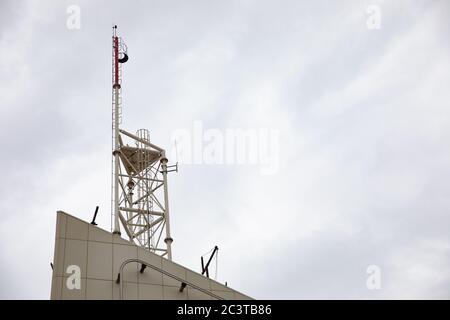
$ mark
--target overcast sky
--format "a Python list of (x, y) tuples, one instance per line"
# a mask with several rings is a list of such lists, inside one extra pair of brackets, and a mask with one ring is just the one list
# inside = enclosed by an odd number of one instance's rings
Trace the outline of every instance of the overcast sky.
[[(0, 1), (0, 134), (2, 181), (0, 188), (0, 298), (49, 299), (57, 210), (62, 210), (89, 222), (96, 205), (100, 206), (98, 226), (110, 231), (111, 97), (111, 27), (115, 22), (128, 47), (130, 59), (123, 69), (123, 127), (132, 133), (141, 127), (150, 129), (152, 142), (170, 150), (173, 146), (173, 134), (178, 130), (193, 132), (196, 123), (220, 133), (241, 129), (257, 132), (264, 128), (275, 134), (271, 150), (277, 169), (269, 174), (262, 172), (260, 163), (235, 164), (181, 163), (179, 173), (171, 173), (169, 183), (174, 260), (199, 272), (201, 254), (219, 245), (218, 280), (255, 298), (278, 299), (329, 298), (450, 298), (450, 89), (450, 5), (448, 1), (207, 1)], [(381, 269), (381, 289), (369, 290), (366, 284), (370, 264)], [(67, 9), (71, 4), (80, 7), (80, 29), (67, 28)]]

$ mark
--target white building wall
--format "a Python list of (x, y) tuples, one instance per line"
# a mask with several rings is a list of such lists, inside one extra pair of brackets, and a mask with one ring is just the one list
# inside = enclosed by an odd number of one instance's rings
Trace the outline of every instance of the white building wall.
[[(51, 299), (119, 299), (119, 291), (120, 285), (116, 281), (121, 264), (128, 259), (140, 259), (192, 284), (201, 288), (224, 299), (251, 299), (251, 298), (202, 275), (141, 248), (130, 242), (63, 212), (58, 211), (57, 218), (56, 234), (51, 293)], [(181, 282), (148, 267), (141, 275), (140, 271), (141, 263), (131, 262), (123, 270), (123, 299), (182, 299), (187, 300), (216, 299), (192, 287), (188, 284), (183, 292), (179, 291)], [(71, 284), (76, 276), (66, 272), (69, 266), (78, 266), (80, 271), (80, 287), (71, 289)], [(69, 287), (67, 284), (69, 278)]]

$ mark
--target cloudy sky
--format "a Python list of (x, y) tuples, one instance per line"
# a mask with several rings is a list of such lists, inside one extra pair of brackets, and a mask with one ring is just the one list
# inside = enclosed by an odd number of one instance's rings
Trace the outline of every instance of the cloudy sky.
[[(115, 22), (128, 47), (130, 59), (124, 66), (123, 89), (123, 127), (131, 132), (148, 127), (153, 142), (171, 151), (175, 131), (193, 132), (199, 122), (205, 131), (220, 133), (241, 129), (256, 133), (265, 130), (274, 133), (270, 148), (272, 173), (263, 172), (263, 162), (238, 164), (180, 163), (180, 172), (169, 177), (174, 261), (200, 271), (200, 256), (217, 244), (219, 248), (218, 279), (255, 298), (278, 299), (334, 298), (450, 298), (450, 104), (450, 6), (448, 1), (258, 1), (254, 0), (226, 1), (0, 1), (0, 130), (2, 181), (0, 188), (0, 298), (49, 299), (56, 213), (60, 209), (89, 222), (96, 205), (101, 206), (97, 221), (102, 228), (110, 230), (111, 99), (111, 27)], [(375, 264), (381, 272), (381, 289), (369, 290), (367, 267)], [(68, 28), (69, 6), (80, 7), (80, 28)], [(208, 145), (200, 136), (200, 146)]]

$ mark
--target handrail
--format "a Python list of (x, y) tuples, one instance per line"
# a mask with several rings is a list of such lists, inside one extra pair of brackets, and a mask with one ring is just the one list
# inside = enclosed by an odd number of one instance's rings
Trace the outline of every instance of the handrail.
[(118, 278), (115, 282), (120, 282), (119, 297), (120, 300), (124, 299), (123, 298), (123, 270), (126, 265), (132, 262), (135, 262), (140, 263), (157, 271), (176, 280), (182, 282), (180, 283), (185, 283), (191, 287), (200, 291), (219, 300), (223, 300), (225, 299), (221, 297), (210, 292), (209, 291), (195, 285), (174, 275), (160, 268), (142, 260), (138, 259), (128, 259), (123, 262), (120, 267), (119, 271)]

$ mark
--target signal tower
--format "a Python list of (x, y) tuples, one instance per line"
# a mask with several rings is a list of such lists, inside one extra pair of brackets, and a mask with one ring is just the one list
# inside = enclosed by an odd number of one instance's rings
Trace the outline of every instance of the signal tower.
[(170, 232), (169, 208), (167, 174), (172, 171), (177, 171), (177, 165), (169, 166), (165, 150), (150, 142), (150, 135), (148, 129), (140, 129), (134, 134), (121, 129), (122, 117), (122, 64), (128, 61), (128, 50), (122, 38), (117, 35), (117, 26), (114, 26), (112, 40), (112, 139), (112, 180), (111, 195), (112, 200), (111, 213), (113, 234), (121, 235), (121, 226), (131, 241), (138, 245), (167, 258), (172, 261), (171, 245), (173, 241)]

